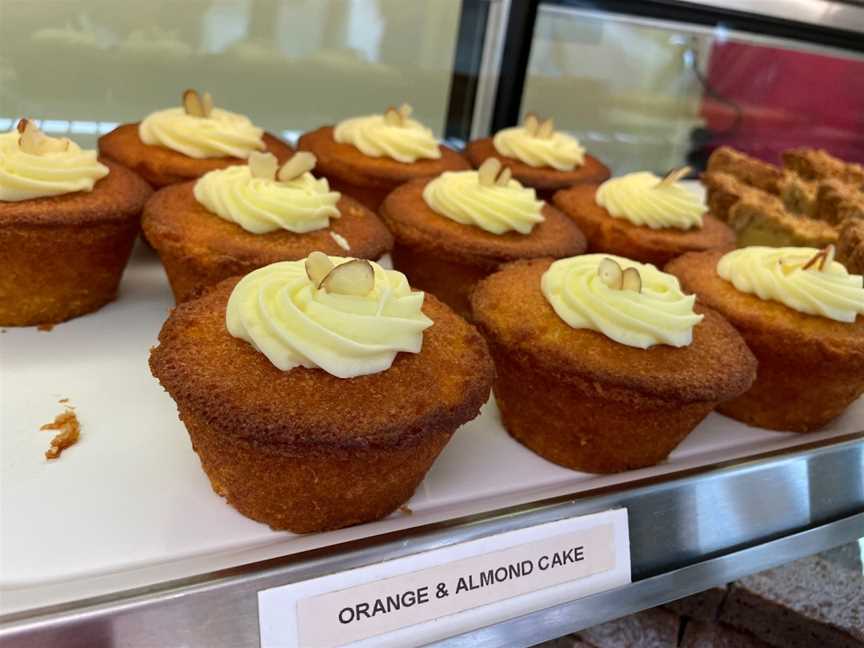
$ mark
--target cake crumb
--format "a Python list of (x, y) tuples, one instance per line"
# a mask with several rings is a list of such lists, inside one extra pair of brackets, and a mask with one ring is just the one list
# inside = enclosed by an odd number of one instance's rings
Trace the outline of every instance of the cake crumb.
[(43, 332), (49, 332), (54, 329), (54, 324), (40, 324), (37, 326), (37, 330)]
[(347, 240), (342, 236), (336, 233), (331, 231), (330, 235), (333, 239), (342, 249), (346, 251), (350, 251), (350, 246)]
[(409, 507), (407, 505), (403, 505), (399, 507), (399, 511), (406, 515), (413, 515), (413, 510)]
[(40, 427), (40, 431), (45, 430), (57, 430), (59, 431), (50, 442), (50, 447), (45, 453), (46, 459), (51, 460), (58, 458), (65, 449), (73, 445), (79, 440), (80, 434), (80, 424), (73, 409), (68, 406), (63, 413), (57, 415), (52, 423), (46, 424)]

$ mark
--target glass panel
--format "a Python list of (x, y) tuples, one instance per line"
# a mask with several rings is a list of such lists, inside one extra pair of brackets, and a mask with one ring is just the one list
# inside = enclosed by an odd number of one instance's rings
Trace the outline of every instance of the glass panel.
[(640, 169), (664, 171), (688, 161), (701, 168), (711, 150), (724, 143), (777, 163), (782, 150), (795, 146), (823, 147), (846, 160), (864, 161), (864, 55), (736, 32), (601, 12), (544, 5), (539, 9), (521, 111), (554, 116), (559, 127), (574, 132), (591, 151), (619, 173)]
[(372, 112), (406, 101), (414, 106), (416, 116), (440, 134), (444, 131), (460, 13), (460, 0), (427, 0), (419, 3), (400, 0), (150, 0), (146, 2), (118, 2), (114, 0), (0, 0), (0, 129), (5, 130), (20, 115), (49, 120), (45, 128), (55, 134), (70, 131), (81, 144), (92, 145), (98, 131), (110, 130), (116, 122), (136, 121), (153, 110), (179, 104), (180, 94), (187, 86), (211, 91), (218, 105), (245, 114), (272, 132), (301, 132), (354, 115)]

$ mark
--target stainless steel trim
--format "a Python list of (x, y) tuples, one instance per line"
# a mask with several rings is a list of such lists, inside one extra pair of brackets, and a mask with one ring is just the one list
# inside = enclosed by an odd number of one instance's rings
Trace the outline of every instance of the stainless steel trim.
[(601, 593), (533, 613), (432, 644), (449, 648), (486, 648), (530, 646), (539, 642), (563, 636), (621, 616), (666, 603), (711, 587), (730, 582), (752, 573), (787, 563), (857, 539), (864, 534), (864, 512), (842, 520), (739, 551), (637, 582), (625, 587)]
[[(602, 595), (535, 613), (550, 637), (561, 628), (598, 622), (707, 587), (786, 559), (827, 548), (864, 532), (864, 432), (811, 444), (791, 452), (777, 452), (607, 488), (427, 526), (124, 593), (28, 613), (0, 617), (0, 641), (5, 647), (182, 645), (187, 646), (256, 646), (258, 641), (257, 590), (332, 573), (545, 522), (618, 507), (628, 507), (634, 584), (611, 595)], [(473, 633), (489, 645), (513, 645), (513, 635), (499, 635), (487, 628)], [(541, 628), (524, 626), (515, 618), (512, 632), (538, 642)], [(561, 609), (579, 614), (563, 619)], [(740, 552), (751, 548), (761, 549), (745, 555)], [(820, 533), (801, 535), (822, 528)], [(741, 564), (742, 555), (752, 556)]]
[[(587, 9), (541, 4), (538, 17), (546, 16), (552, 19), (559, 17), (580, 17), (588, 19), (606, 21), (652, 28), (706, 37), (720, 41), (733, 41), (808, 52), (858, 60), (864, 60), (864, 54), (836, 47), (809, 42), (805, 40), (795, 40), (731, 29), (722, 26), (712, 27), (698, 24), (615, 13), (594, 9)], [(864, 17), (864, 6), (859, 9)], [(784, 3), (788, 0), (778, 0)]]
[(492, 0), (489, 5), (486, 30), (477, 85), (470, 137), (474, 139), (488, 135), (490, 128), (499, 78), (499, 73), (510, 9), (511, 0)]

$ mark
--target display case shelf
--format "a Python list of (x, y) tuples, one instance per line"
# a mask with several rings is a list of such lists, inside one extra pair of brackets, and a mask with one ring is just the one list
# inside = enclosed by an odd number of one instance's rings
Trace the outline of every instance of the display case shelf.
[(854, 433), (758, 456), (578, 493), (357, 540), (289, 556), (46, 609), (28, 611), (3, 617), (0, 633), (4, 645), (17, 647), (119, 645), (258, 646), (257, 591), (547, 522), (620, 507), (628, 508), (633, 584), (558, 605), (451, 635), (429, 638), (444, 645), (503, 646), (529, 645), (712, 587), (864, 536), (864, 433)]

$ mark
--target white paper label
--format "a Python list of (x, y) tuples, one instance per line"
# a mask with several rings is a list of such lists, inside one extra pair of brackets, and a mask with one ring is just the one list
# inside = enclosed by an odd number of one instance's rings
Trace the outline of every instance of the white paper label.
[(324, 577), (259, 592), (259, 618), (263, 648), (294, 646), (332, 648), (347, 645), (407, 645), (423, 643), (509, 618), (630, 582), (630, 573), (626, 510), (621, 509), (522, 529)]

